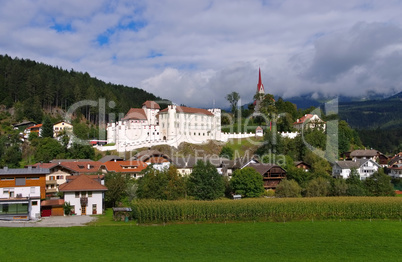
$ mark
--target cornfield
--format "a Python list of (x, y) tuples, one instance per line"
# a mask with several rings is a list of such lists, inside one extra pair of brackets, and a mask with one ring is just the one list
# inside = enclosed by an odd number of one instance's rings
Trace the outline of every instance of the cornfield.
[(324, 198), (303, 198), (257, 199), (228, 200), (206, 201), (184, 200), (176, 201), (142, 200), (134, 201), (132, 205), (133, 217), (140, 223), (190, 222), (204, 221), (213, 222), (238, 221), (279, 221), (283, 222), (288, 221), (302, 220), (345, 219), (402, 219), (402, 198), (390, 197), (326, 197)]

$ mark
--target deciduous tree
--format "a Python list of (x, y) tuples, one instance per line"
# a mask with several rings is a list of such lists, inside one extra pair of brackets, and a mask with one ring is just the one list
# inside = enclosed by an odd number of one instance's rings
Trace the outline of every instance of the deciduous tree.
[(248, 167), (236, 170), (233, 174), (230, 183), (234, 193), (242, 195), (244, 197), (258, 197), (262, 195), (264, 191), (263, 181), (262, 177), (255, 169)]
[(200, 159), (194, 167), (193, 171), (189, 177), (188, 183), (189, 189), (189, 195), (194, 196), (198, 200), (214, 200), (224, 195), (225, 188), (224, 183), (222, 176), (218, 173), (217, 169), (208, 161), (206, 163), (201, 160)]

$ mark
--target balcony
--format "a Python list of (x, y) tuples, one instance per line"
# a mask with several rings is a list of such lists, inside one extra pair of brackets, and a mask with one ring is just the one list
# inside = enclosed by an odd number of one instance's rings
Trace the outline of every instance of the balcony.
[(46, 185), (56, 185), (57, 184), (57, 180), (46, 180)]
[(46, 189), (46, 193), (57, 193), (57, 188), (48, 188), (50, 189)]

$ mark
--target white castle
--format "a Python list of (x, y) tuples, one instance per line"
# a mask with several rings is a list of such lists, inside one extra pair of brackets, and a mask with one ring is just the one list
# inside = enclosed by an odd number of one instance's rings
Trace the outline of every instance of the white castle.
[[(244, 138), (263, 135), (260, 129), (258, 133), (225, 133), (221, 132), (221, 110), (216, 108), (212, 109), (204, 109), (173, 105), (167, 105), (169, 106), (161, 111), (159, 104), (153, 101), (147, 101), (143, 103), (142, 108), (131, 108), (127, 114), (119, 121), (115, 123), (109, 123), (107, 127), (107, 144), (115, 143), (114, 147), (97, 148), (101, 150), (111, 150), (116, 149), (118, 152), (131, 151), (139, 148), (165, 144), (176, 147), (183, 142), (198, 144), (204, 143), (213, 140), (225, 142), (232, 138)], [(261, 72), (259, 72), (259, 82), (257, 86), (257, 92), (264, 93), (261, 77)]]
[[(149, 147), (155, 145), (167, 144), (176, 147), (183, 142), (199, 144), (213, 140), (225, 142), (231, 138), (243, 138), (255, 136), (255, 133), (225, 133), (221, 132), (221, 109), (204, 109), (173, 105), (169, 105), (166, 109), (160, 110), (160, 106), (155, 101), (147, 101), (143, 103), (142, 108), (131, 108), (124, 118), (115, 123), (109, 123), (107, 129), (107, 140), (108, 144), (115, 143), (115, 148), (118, 152), (129, 151), (143, 147)], [(107, 146), (102, 149), (106, 150)]]

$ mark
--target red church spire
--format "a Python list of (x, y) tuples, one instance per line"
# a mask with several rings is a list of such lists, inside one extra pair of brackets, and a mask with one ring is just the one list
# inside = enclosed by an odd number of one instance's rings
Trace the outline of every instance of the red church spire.
[(262, 83), (261, 76), (261, 71), (259, 67), (259, 80), (257, 86), (257, 93), (262, 93), (264, 94), (265, 92), (264, 87)]

